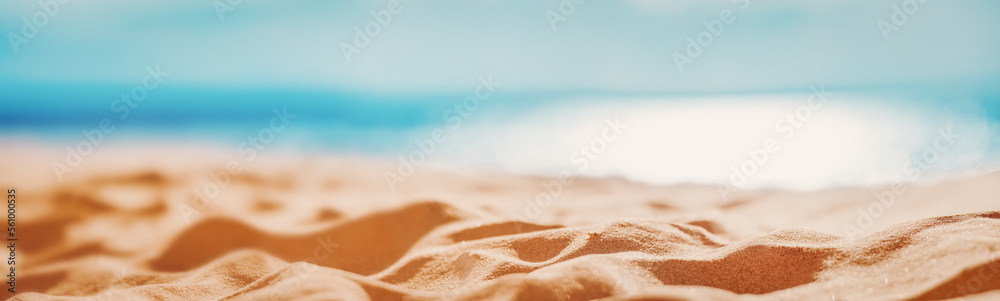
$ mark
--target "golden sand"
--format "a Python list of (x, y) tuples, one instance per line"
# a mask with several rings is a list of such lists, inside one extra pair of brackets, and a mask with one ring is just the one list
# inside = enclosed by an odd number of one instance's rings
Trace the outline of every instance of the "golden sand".
[[(233, 174), (215, 197), (198, 200), (198, 192), (216, 171), (225, 170), (226, 157), (197, 150), (174, 150), (123, 156), (134, 149), (88, 159), (61, 183), (54, 180), (48, 163), (59, 154), (20, 149), (5, 152), (0, 180), (18, 188), (18, 271), (16, 300), (61, 300), (67, 297), (88, 297), (100, 300), (394, 300), (410, 299), (583, 300), (607, 298), (617, 300), (800, 300), (965, 299), (1000, 300), (1000, 204), (1000, 173), (912, 186), (876, 217), (859, 223), (859, 211), (878, 201), (873, 194), (885, 187), (834, 189), (814, 192), (770, 191), (737, 192), (723, 200), (715, 187), (692, 185), (656, 187), (615, 179), (579, 179), (564, 187), (551, 202), (530, 204), (543, 191), (544, 178), (422, 169), (390, 192), (381, 174), (392, 166), (356, 160), (321, 158), (260, 158)], [(854, 240), (845, 238), (845, 224), (865, 232)]]

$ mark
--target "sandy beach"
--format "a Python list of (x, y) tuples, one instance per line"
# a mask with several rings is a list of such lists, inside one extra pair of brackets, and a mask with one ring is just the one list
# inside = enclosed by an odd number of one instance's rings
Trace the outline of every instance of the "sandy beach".
[(0, 28), (7, 38), (0, 48), (0, 189), (8, 194), (1, 301), (160, 300), (781, 300), (1000, 300), (1000, 34), (1000, 1), (852, 0), (824, 1), (685, 0), (411, 1), (253, 1), (231, 0), (119, 1), (0, 1)]
[(107, 150), (88, 158), (60, 184), (46, 165), (61, 154), (24, 146), (4, 151), (1, 178), (16, 187), (18, 256), (15, 300), (359, 300), (589, 300), (818, 300), (945, 299), (994, 300), (1000, 296), (1000, 173), (951, 179), (935, 183), (910, 183), (888, 203), (876, 196), (891, 187), (845, 188), (804, 192), (773, 190), (733, 192), (724, 200), (716, 187), (703, 185), (650, 186), (619, 179), (560, 179), (422, 168), (391, 192), (382, 176), (392, 165), (346, 157), (269, 156), (241, 163), (237, 172), (227, 172), (225, 153), (185, 148), (138, 151), (134, 149)]

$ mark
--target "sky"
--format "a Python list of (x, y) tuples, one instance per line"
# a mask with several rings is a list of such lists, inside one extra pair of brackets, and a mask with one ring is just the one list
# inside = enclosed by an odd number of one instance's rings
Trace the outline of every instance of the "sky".
[[(16, 53), (10, 42), (0, 50), (0, 76), (9, 90), (22, 82), (134, 83), (147, 65), (160, 65), (173, 74), (174, 83), (193, 86), (290, 88), (379, 93), (434, 93), (466, 90), (478, 75), (491, 74), (506, 80), (507, 88), (522, 91), (586, 91), (672, 93), (700, 93), (782, 91), (817, 84), (845, 87), (879, 87), (889, 85), (941, 86), (968, 85), (970, 89), (988, 89), (1000, 76), (1000, 40), (998, 36), (1000, 3), (988, 0), (930, 1), (919, 5), (896, 30), (884, 35), (878, 24), (880, 20), (891, 22), (895, 6), (900, 8), (904, 1), (829, 0), (817, 1), (698, 1), (678, 0), (584, 1), (552, 27), (549, 12), (562, 15), (561, 1), (436, 1), (400, 0), (398, 10), (362, 51), (347, 62), (340, 45), (353, 42), (357, 29), (376, 19), (370, 13), (387, 9), (387, 1), (279, 1), (245, 0), (232, 7), (225, 1), (104, 1), (61, 3), (53, 16)], [(681, 73), (672, 55), (684, 52), (689, 43), (725, 10), (731, 11), (733, 19)], [(0, 28), (9, 34), (22, 32), (25, 19), (43, 11), (38, 1), (6, 1), (0, 4)]]

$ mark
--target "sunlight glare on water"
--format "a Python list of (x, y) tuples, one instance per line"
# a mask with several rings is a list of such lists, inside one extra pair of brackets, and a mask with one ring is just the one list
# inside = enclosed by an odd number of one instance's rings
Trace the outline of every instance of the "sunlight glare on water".
[[(445, 146), (439, 161), (486, 166), (519, 173), (555, 175), (562, 171), (588, 176), (618, 176), (653, 184), (698, 183), (725, 184), (742, 188), (775, 186), (802, 189), (811, 189), (843, 185), (864, 185), (889, 182), (904, 177), (906, 162), (932, 146), (942, 131), (962, 132), (961, 136), (927, 166), (927, 174), (967, 168), (962, 163), (977, 162), (983, 157), (992, 135), (989, 123), (976, 108), (961, 107), (957, 109), (903, 105), (872, 101), (861, 96), (839, 95), (825, 103), (807, 100), (808, 95), (747, 96), (691, 100), (631, 99), (616, 101), (578, 101), (571, 105), (557, 103), (502, 122), (473, 123), (456, 134), (454, 143)], [(622, 133), (611, 139), (600, 138), (604, 129), (616, 119), (622, 124)], [(584, 150), (593, 154), (592, 160), (583, 155)]]

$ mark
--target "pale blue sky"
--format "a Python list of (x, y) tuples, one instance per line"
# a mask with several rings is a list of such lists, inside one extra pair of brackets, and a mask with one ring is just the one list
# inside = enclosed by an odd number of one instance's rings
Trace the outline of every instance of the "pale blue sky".
[[(355, 28), (373, 20), (368, 12), (386, 8), (386, 1), (295, 1), (245, 0), (220, 20), (211, 1), (108, 1), (73, 1), (67, 4), (15, 54), (10, 46), (8, 33), (20, 33), (22, 19), (42, 10), (35, 1), (4, 1), (0, 6), (0, 27), (8, 36), (6, 47), (0, 47), (0, 76), (6, 89), (15, 89), (19, 81), (132, 83), (147, 65), (158, 63), (174, 73), (173, 82), (197, 86), (300, 88), (387, 93), (465, 91), (479, 75), (491, 74), (504, 79), (508, 89), (524, 91), (579, 91), (708, 93), (787, 90), (818, 84), (845, 87), (903, 85), (952, 87), (955, 83), (969, 84), (971, 89), (989, 89), (1000, 77), (1000, 17), (1000, 2), (983, 0), (925, 2), (886, 42), (877, 25), (879, 19), (889, 20), (894, 6), (904, 1), (860, 0), (830, 1), (752, 1), (744, 12), (734, 1), (671, 0), (587, 1), (553, 31), (546, 20), (546, 10), (558, 10), (559, 1), (401, 1), (403, 9), (351, 64), (344, 59), (339, 44), (353, 40)], [(670, 55), (685, 50), (687, 40), (705, 29), (701, 22), (716, 19), (723, 9), (733, 10), (736, 20), (681, 74)]]

